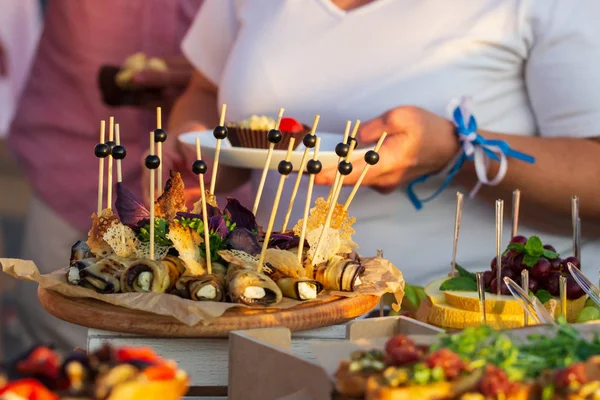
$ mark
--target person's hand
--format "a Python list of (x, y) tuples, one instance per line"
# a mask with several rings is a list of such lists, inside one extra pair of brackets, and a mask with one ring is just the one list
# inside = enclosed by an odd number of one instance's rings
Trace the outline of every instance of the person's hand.
[[(393, 191), (400, 185), (426, 174), (437, 172), (446, 166), (459, 149), (459, 144), (455, 134), (453, 123), (437, 115), (417, 107), (409, 106), (403, 106), (388, 111), (382, 115), (361, 125), (357, 138), (360, 147), (373, 146), (379, 139), (384, 131), (388, 134), (379, 152), (380, 158), (379, 162), (370, 168), (361, 185), (369, 186), (382, 193), (389, 193)], [(344, 179), (344, 184), (353, 185), (358, 179), (365, 165), (364, 160), (352, 157), (353, 172)], [(335, 178), (336, 168), (329, 168), (316, 175), (315, 184), (328, 185), (332, 184)]]
[(0, 77), (4, 77), (8, 76), (8, 56), (7, 51), (3, 44), (1, 40), (0, 41)]

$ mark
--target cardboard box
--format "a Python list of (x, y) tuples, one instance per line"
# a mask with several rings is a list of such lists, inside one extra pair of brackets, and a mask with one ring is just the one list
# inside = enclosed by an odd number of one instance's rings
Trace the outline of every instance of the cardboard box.
[[(229, 339), (229, 382), (228, 399), (233, 400), (276, 400), (330, 400), (333, 387), (330, 369), (324, 368), (317, 362), (303, 359), (291, 353), (291, 332), (286, 328), (271, 328), (231, 332)], [(418, 337), (421, 341), (435, 338), (443, 330), (415, 320), (404, 317), (387, 317), (352, 321), (347, 326), (346, 341), (332, 340), (320, 340), (312, 342), (318, 359), (318, 349), (327, 346), (329, 356), (333, 348), (342, 357), (347, 357), (350, 352), (361, 347), (361, 340), (380, 340), (384, 342), (388, 338), (400, 333)]]
[[(341, 360), (346, 359), (355, 350), (382, 347), (389, 338), (397, 334), (409, 335), (419, 344), (431, 344), (443, 330), (415, 320), (403, 317), (387, 317), (353, 321), (347, 325), (347, 340), (318, 340), (311, 343), (313, 352), (318, 360), (307, 360), (291, 353), (290, 349), (291, 337), (290, 331), (285, 328), (262, 329), (231, 332), (229, 340), (229, 388), (228, 395), (230, 400), (331, 400), (334, 386), (332, 377)], [(511, 330), (511, 336), (517, 340), (522, 339), (533, 333), (548, 333), (548, 326), (536, 326)], [(584, 337), (590, 338), (599, 332), (597, 324), (580, 324), (574, 325)]]

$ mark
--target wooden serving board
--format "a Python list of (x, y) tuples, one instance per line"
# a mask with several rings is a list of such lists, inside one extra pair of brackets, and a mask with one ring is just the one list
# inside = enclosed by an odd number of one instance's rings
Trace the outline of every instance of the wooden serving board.
[(185, 325), (174, 318), (116, 306), (93, 299), (66, 297), (55, 291), (38, 288), (38, 295), (41, 305), (51, 314), (65, 321), (90, 328), (159, 337), (227, 337), (230, 331), (274, 327), (286, 327), (293, 331), (306, 330), (345, 322), (367, 313), (377, 306), (380, 298), (376, 296), (360, 295), (353, 297), (336, 297), (320, 302), (316, 301), (299, 305), (288, 309), (248, 308), (231, 308), (207, 325), (198, 324), (194, 326)]

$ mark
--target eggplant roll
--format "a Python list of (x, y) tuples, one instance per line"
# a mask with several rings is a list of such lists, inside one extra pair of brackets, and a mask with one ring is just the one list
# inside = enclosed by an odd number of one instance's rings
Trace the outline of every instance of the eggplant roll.
[(120, 283), (120, 278), (127, 267), (129, 263), (127, 260), (114, 256), (110, 256), (97, 262), (87, 267), (80, 271), (81, 284), (86, 287), (105, 294), (113, 293), (117, 293), (121, 290)]
[(323, 284), (325, 289), (343, 291), (354, 291), (355, 287), (360, 284), (360, 274), (364, 271), (364, 267), (361, 263), (338, 256), (334, 256), (329, 263), (316, 267), (314, 271), (314, 278)]
[(182, 297), (197, 301), (212, 301), (221, 302), (225, 301), (226, 293), (225, 284), (225, 280), (222, 275), (214, 274), (207, 274), (199, 276), (187, 275), (183, 276), (177, 281), (176, 286), (178, 292)]
[(71, 261), (69, 269), (67, 273), (67, 281), (71, 284), (75, 285), (79, 285), (81, 282), (80, 272), (84, 269), (96, 263), (97, 261), (95, 257), (91, 257), (93, 258), (88, 258), (79, 260)]
[(78, 241), (72, 246), (71, 251), (70, 262), (78, 261), (94, 257), (94, 256), (86, 242), (82, 241)]
[(121, 290), (123, 293), (134, 292), (150, 292), (165, 293), (170, 291), (173, 287), (185, 268), (183, 263), (177, 257), (167, 256), (164, 260), (157, 261), (145, 259), (136, 260), (129, 265), (120, 278)]
[(316, 298), (319, 293), (323, 290), (323, 284), (317, 281), (306, 278), (294, 278), (286, 275), (282, 271), (268, 263), (263, 266), (262, 272), (275, 282), (282, 292), (282, 295), (288, 298), (299, 300), (307, 300)]
[(242, 267), (238, 265), (230, 264), (227, 270), (227, 279), (229, 294), (232, 302), (250, 305), (273, 305), (279, 303), (282, 297), (282, 293), (279, 287), (268, 276), (251, 269)]

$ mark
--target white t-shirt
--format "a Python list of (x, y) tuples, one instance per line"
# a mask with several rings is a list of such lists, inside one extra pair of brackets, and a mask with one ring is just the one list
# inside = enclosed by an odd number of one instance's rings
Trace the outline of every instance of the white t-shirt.
[[(318, 112), (321, 116), (319, 131), (342, 133), (347, 120), (367, 121), (392, 108), (403, 105), (416, 105), (445, 117), (447, 103), (454, 97), (467, 94), (473, 97), (476, 115), (480, 128), (505, 133), (528, 135), (587, 137), (600, 134), (600, 12), (600, 0), (378, 0), (349, 12), (342, 11), (328, 0), (206, 0), (183, 43), (183, 51), (198, 70), (219, 87), (219, 103), (227, 103), (227, 120), (241, 120), (253, 114), (275, 115), (280, 107), (284, 107), (287, 115), (309, 124)], [(414, 209), (403, 188), (390, 195), (381, 195), (365, 187), (360, 189), (350, 209), (357, 219), (355, 239), (363, 255), (371, 256), (379, 249), (402, 270), (408, 283), (423, 284), (449, 271), (452, 250), (456, 187), (451, 187), (420, 211)], [(494, 206), (477, 199), (465, 201), (457, 262), (471, 269), (486, 270), (495, 253)], [(570, 231), (559, 237), (540, 226), (531, 227), (521, 224), (519, 234), (537, 234), (560, 252), (571, 255)], [(264, 224), (268, 219), (279, 175), (271, 172), (262, 197), (258, 219)], [(510, 199), (506, 198), (506, 205), (505, 245), (509, 239)], [(293, 184), (288, 183), (280, 204), (287, 204)], [(314, 196), (326, 196), (330, 187), (317, 187)], [(293, 220), (301, 216), (303, 206), (295, 206)], [(281, 207), (275, 227), (279, 227), (286, 207)], [(584, 246), (584, 265), (591, 246)], [(254, 178), (255, 187), (260, 174), (258, 170)], [(340, 197), (345, 200), (348, 189)]]

